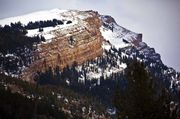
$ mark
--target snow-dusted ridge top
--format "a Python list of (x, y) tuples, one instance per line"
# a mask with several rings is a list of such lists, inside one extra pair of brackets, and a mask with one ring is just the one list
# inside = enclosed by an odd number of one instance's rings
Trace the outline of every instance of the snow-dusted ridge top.
[[(55, 27), (51, 26), (49, 27), (43, 28), (43, 32), (39, 32), (39, 29), (27, 29), (27, 33), (26, 35), (30, 37), (37, 36), (37, 35), (41, 35), (45, 37), (46, 41), (50, 42), (55, 36), (53, 31), (60, 29), (62, 30), (63, 28), (66, 29), (66, 28), (70, 29), (76, 26), (76, 25), (83, 26), (84, 24), (83, 20), (89, 17), (91, 17), (91, 15), (90, 13), (86, 11), (72, 10), (67, 10), (53, 9), (51, 10), (41, 11), (35, 12), (28, 14), (20, 16), (7, 18), (0, 20), (0, 25), (5, 26), (5, 25), (9, 25), (12, 23), (20, 22), (24, 25), (26, 25), (30, 22), (40, 21), (44, 21), (56, 19), (59, 20), (64, 21), (64, 24), (62, 25), (58, 25)], [(67, 24), (68, 19), (69, 20), (73, 22), (71, 24)], [(64, 29), (63, 31), (65, 31)]]
[[(91, 12), (75, 10), (65, 10), (57, 9), (53, 9), (51, 10), (47, 10), (35, 12), (27, 14), (20, 16), (13, 17), (7, 18), (0, 20), (0, 25), (4, 26), (5, 25), (9, 25), (12, 23), (19, 22), (19, 20), (22, 24), (27, 25), (31, 20), (32, 22), (39, 21), (43, 21), (56, 19), (61, 20), (66, 20), (64, 21), (71, 20), (72, 22), (72, 24), (68, 25), (62, 25), (55, 27), (49, 27), (43, 29), (45, 30), (41, 33), (38, 32), (38, 29), (36, 29), (28, 30), (27, 36), (31, 36), (42, 35), (47, 39), (45, 40), (51, 39), (55, 36), (54, 35), (51, 31), (59, 29), (63, 27), (66, 28), (66, 27), (69, 28), (69, 27), (74, 25), (75, 24), (82, 24), (82, 20), (87, 18), (90, 17), (91, 17)], [(105, 27), (103, 24), (102, 27), (100, 29), (101, 32), (103, 37), (107, 40), (109, 40), (111, 44), (117, 48), (120, 48), (129, 46), (131, 44), (124, 43), (123, 40), (124, 39), (131, 43), (137, 40), (138, 34), (124, 28), (118, 25), (115, 21), (111, 16), (99, 15), (99, 17), (105, 25), (109, 27)], [(111, 27), (113, 27), (113, 32), (111, 28)]]
[(7, 18), (0, 20), (0, 24), (3, 26), (6, 25), (10, 25), (10, 23), (12, 23), (19, 22), (19, 20), (22, 24), (26, 24), (30, 22), (31, 21), (33, 22), (43, 20), (52, 20), (54, 18), (59, 19), (60, 17), (60, 15), (58, 14), (69, 11), (67, 10), (54, 9), (52, 10), (40, 11), (27, 14), (19, 16)]
[(76, 20), (74, 19), (79, 18), (83, 19), (86, 18), (88, 14), (80, 14), (78, 13), (83, 11), (73, 10), (65, 10), (57, 9), (53, 9), (51, 10), (47, 10), (35, 12), (19, 16), (13, 17), (2, 19), (0, 21), (0, 25), (2, 26), (6, 25), (10, 25), (10, 23), (20, 22), (18, 21), (22, 22), (21, 23), (26, 25), (27, 24), (31, 21), (33, 22), (38, 21), (50, 20), (55, 19), (64, 20), (62, 19), (71, 20)]

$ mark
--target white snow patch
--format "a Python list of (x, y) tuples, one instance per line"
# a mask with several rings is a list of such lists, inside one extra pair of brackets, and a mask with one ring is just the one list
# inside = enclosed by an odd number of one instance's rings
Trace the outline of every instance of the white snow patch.
[(102, 48), (107, 50), (111, 49), (111, 45), (105, 42), (104, 43), (103, 41)]
[(32, 22), (44, 20), (60, 19), (61, 19), (60, 13), (67, 12), (67, 10), (54, 9), (52, 10), (43, 11), (35, 12), (28, 14), (20, 16), (7, 18), (0, 20), (0, 24), (3, 26), (6, 25), (10, 25), (10, 23), (15, 23), (20, 21), (22, 24), (28, 24), (31, 20)]
[(90, 72), (88, 73), (87, 74), (88, 79), (99, 79), (101, 77), (101, 73)]
[(66, 80), (67, 85), (70, 85), (70, 81), (68, 80)]
[(47, 40), (54, 38), (55, 36), (51, 34), (46, 34), (42, 36), (46, 37), (44, 38)]
[(55, 33), (54, 32), (54, 31), (59, 30), (61, 30), (63, 32), (64, 29), (68, 29), (69, 28), (74, 27), (74, 25), (78, 24), (78, 21), (74, 20), (76, 21), (74, 21), (70, 24), (57, 25), (56, 27), (47, 27), (43, 28), (43, 31), (41, 32), (39, 32), (39, 29), (35, 29), (27, 30), (28, 33), (25, 35), (31, 37), (35, 36), (39, 36), (37, 35), (45, 37), (46, 41), (46, 43), (49, 43), (52, 39), (56, 37)]
[(123, 63), (122, 62), (119, 66), (123, 68), (123, 69), (127, 68), (127, 64)]
[(91, 16), (92, 15), (87, 12), (75, 10), (68, 10), (52, 9), (54, 10), (50, 10), (35, 12), (28, 14), (20, 16), (13, 17), (7, 18), (0, 20), (0, 25), (4, 26), (6, 25), (10, 25), (11, 23), (15, 23), (20, 21), (22, 24), (27, 25), (30, 21), (34, 22), (36, 21), (40, 21), (51, 20), (56, 19), (64, 21), (64, 20), (66, 21), (70, 20), (72, 21), (76, 20), (81, 19), (81, 20), (86, 19), (86, 18)]
[(87, 73), (87, 79), (91, 80), (92, 79), (100, 79), (101, 76), (108, 77), (111, 75), (111, 74), (120, 72), (124, 70), (127, 66), (125, 63), (121, 63), (121, 64), (118, 62), (117, 62), (119, 67), (110, 67), (112, 68), (109, 67), (104, 70), (103, 70), (99, 68), (97, 72), (93, 72), (91, 71)]
[(103, 39), (106, 39), (108, 41), (114, 46), (118, 49), (118, 48), (122, 48), (127, 47), (131, 45), (130, 43), (124, 43), (122, 39), (123, 39), (123, 35), (118, 32), (114, 31), (113, 32), (109, 29), (106, 28), (102, 26), (100, 29), (101, 32), (103, 37), (105, 38)]

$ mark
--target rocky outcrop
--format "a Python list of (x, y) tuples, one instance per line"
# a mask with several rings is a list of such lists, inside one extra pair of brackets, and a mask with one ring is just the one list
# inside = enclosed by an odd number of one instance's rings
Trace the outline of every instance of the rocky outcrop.
[(34, 74), (38, 71), (44, 71), (48, 68), (50, 67), (54, 68), (58, 66), (62, 69), (68, 65), (72, 65), (75, 61), (78, 65), (88, 60), (96, 58), (98, 56), (102, 55), (103, 50), (102, 49), (102, 44), (103, 38), (101, 34), (99, 29), (102, 23), (101, 22), (96, 12), (89, 11), (90, 16), (85, 19), (81, 20), (78, 21), (78, 23), (73, 25), (74, 26), (59, 29), (52, 31), (55, 36), (54, 38), (47, 42), (43, 43), (37, 45), (37, 49), (34, 53), (34, 58), (35, 60), (30, 66), (26, 68), (22, 74), (23, 79), (27, 80), (31, 80), (34, 76)]

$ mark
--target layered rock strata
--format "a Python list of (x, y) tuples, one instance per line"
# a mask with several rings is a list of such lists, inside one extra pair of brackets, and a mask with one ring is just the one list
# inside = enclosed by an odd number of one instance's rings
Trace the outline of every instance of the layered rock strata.
[(22, 74), (23, 79), (27, 80), (31, 80), (33, 78), (37, 71), (44, 71), (49, 68), (49, 67), (54, 68), (58, 66), (62, 69), (68, 65), (72, 65), (74, 63), (80, 64), (88, 60), (94, 59), (98, 56), (102, 55), (103, 51), (102, 48), (102, 44), (103, 38), (101, 34), (99, 29), (102, 24), (99, 18), (98, 19), (98, 14), (94, 12), (89, 12), (91, 13), (91, 17), (87, 17), (86, 19), (80, 20), (79, 19), (78, 24), (74, 24), (73, 26), (64, 28), (61, 28), (57, 30), (51, 31), (55, 36), (54, 38), (47, 42), (39, 44), (36, 47), (37, 50), (34, 53), (34, 59), (35, 59), (30, 66), (26, 68)]

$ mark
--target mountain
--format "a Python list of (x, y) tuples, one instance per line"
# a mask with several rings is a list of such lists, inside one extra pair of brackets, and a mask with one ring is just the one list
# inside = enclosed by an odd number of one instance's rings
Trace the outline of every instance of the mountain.
[[(168, 90), (172, 93), (174, 101), (178, 101), (180, 98), (180, 73), (176, 72), (173, 68), (167, 67), (161, 60), (160, 54), (156, 53), (154, 48), (152, 48), (142, 41), (142, 34), (136, 33), (118, 25), (112, 16), (102, 15), (95, 11), (61, 10), (55, 9), (48, 11), (42, 11), (16, 17), (8, 18), (0, 20), (1, 27), (0, 28), (1, 33), (0, 36), (1, 47), (0, 54), (0, 72), (12, 77), (16, 77), (29, 82), (43, 84), (65, 85), (78, 92), (84, 93), (89, 91), (91, 94), (96, 96), (101, 100), (104, 96), (102, 103), (109, 107), (111, 104), (108, 105), (109, 100), (109, 96), (111, 96), (114, 89), (114, 81), (119, 77), (123, 77), (123, 74), (129, 62), (135, 59), (145, 64), (147, 71), (152, 72), (159, 82), (164, 84)], [(64, 80), (59, 81), (59, 77)], [(9, 41), (5, 39), (11, 39)]]

